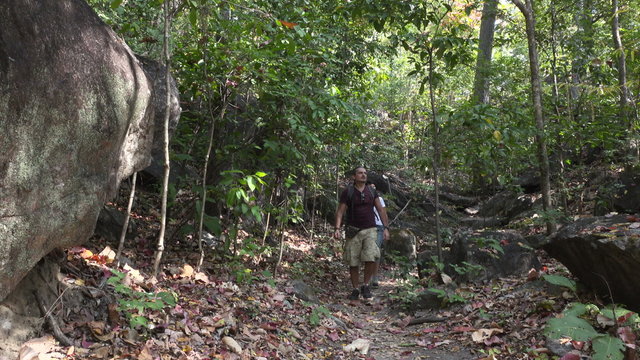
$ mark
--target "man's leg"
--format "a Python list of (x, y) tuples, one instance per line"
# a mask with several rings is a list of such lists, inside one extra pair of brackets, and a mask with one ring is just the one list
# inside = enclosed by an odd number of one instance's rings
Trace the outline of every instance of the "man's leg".
[[(350, 274), (350, 278), (352, 285), (354, 289), (358, 289), (359, 287), (359, 267), (350, 267), (349, 270)], [(366, 266), (365, 268), (365, 275), (366, 273)]]
[(377, 273), (377, 269), (378, 265), (377, 262), (365, 262), (364, 265), (364, 283), (365, 285), (369, 285), (371, 278)]

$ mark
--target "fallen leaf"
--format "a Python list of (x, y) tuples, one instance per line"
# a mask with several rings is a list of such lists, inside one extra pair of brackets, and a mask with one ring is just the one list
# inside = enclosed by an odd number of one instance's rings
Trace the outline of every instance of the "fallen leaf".
[(222, 338), (223, 345), (224, 343), (229, 349), (230, 350), (238, 354), (242, 354), (242, 349), (240, 345), (232, 338), (228, 336), (226, 336)]
[(193, 267), (191, 265), (187, 264), (186, 264), (182, 267), (181, 272), (181, 273), (179, 276), (182, 278), (190, 278), (194, 273), (195, 272)]
[(296, 23), (288, 22), (286, 22), (288, 21), (279, 20), (282, 25), (290, 29), (292, 29), (299, 24)]
[(472, 333), (472, 340), (477, 343), (484, 343), (484, 341), (490, 338), (495, 334), (499, 334), (503, 333), (503, 330), (498, 328), (492, 328), (490, 329), (480, 329)]
[(370, 345), (370, 341), (366, 339), (362, 339), (360, 338), (355, 340), (350, 344), (343, 347), (343, 351), (350, 352), (359, 351), (362, 355), (366, 355), (368, 353)]

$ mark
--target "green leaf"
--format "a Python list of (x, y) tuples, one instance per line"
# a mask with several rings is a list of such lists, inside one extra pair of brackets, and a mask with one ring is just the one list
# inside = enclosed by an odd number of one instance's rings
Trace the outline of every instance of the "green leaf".
[(266, 176), (267, 174), (267, 173), (259, 171), (255, 173), (255, 175), (261, 178)]
[(568, 308), (563, 311), (564, 316), (572, 316), (579, 317), (587, 313), (587, 305), (586, 305), (582, 303), (573, 303), (567, 307)]
[(602, 334), (592, 339), (592, 346), (594, 350), (593, 360), (624, 360), (624, 344), (619, 338), (613, 337), (609, 335)]
[(206, 227), (208, 231), (217, 236), (219, 236), (222, 232), (220, 223), (220, 219), (216, 217), (206, 216), (205, 217), (203, 223), (205, 227)]
[(563, 337), (568, 337), (574, 340), (583, 341), (588, 341), (599, 335), (593, 327), (586, 320), (572, 316), (565, 316), (561, 318), (556, 318), (549, 320), (545, 328), (544, 333), (548, 336), (555, 339), (559, 339)]
[(249, 176), (246, 178), (247, 184), (247, 185), (251, 191), (254, 191), (256, 187), (254, 178), (252, 177), (254, 176)]
[(555, 285), (566, 287), (573, 291), (574, 293), (576, 290), (576, 282), (563, 276), (556, 275), (552, 275), (546, 274), (548, 275), (543, 275), (543, 278), (548, 282)]
[(111, 8), (114, 9), (118, 8), (121, 4), (122, 4), (123, 0), (113, 0), (110, 5)]
[(145, 328), (148, 324), (148, 319), (143, 316), (135, 315), (133, 315), (130, 320), (130, 326), (133, 328), (135, 328), (139, 326), (144, 326)]

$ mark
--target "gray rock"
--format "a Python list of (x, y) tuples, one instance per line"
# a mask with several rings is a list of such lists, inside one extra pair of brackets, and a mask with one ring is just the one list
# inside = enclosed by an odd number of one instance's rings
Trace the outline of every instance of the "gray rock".
[[(461, 281), (478, 281), (513, 275), (524, 275), (532, 268), (540, 268), (540, 263), (534, 251), (529, 246), (521, 235), (514, 231), (504, 230), (502, 231), (487, 231), (461, 232), (455, 235), (449, 251), (443, 252), (445, 258), (443, 262), (447, 265), (444, 272)], [(432, 251), (420, 254), (418, 263), (427, 262), (436, 253)], [(468, 271), (461, 274), (455, 269)], [(501, 248), (503, 252), (496, 249)]]
[(291, 284), (293, 288), (295, 296), (302, 300), (311, 302), (316, 303), (320, 303), (320, 301), (316, 294), (316, 291), (303, 281), (299, 280), (294, 280)]
[[(403, 228), (392, 228), (390, 231), (390, 236), (389, 240), (385, 242), (384, 246), (385, 250), (384, 251), (386, 255), (393, 255), (401, 256), (407, 259), (411, 262), (415, 262), (417, 253), (416, 246), (416, 236), (411, 230)], [(387, 260), (391, 260), (388, 256), (387, 256)]]
[(111, 29), (103, 23), (86, 2), (79, 0), (45, 1), (8, 0), (0, 2), (0, 133), (4, 137), (0, 144), (0, 272), (0, 300), (4, 299), (33, 266), (52, 249), (68, 247), (82, 242), (92, 235), (101, 206), (115, 196), (121, 180), (149, 165), (154, 131), (154, 110), (152, 102), (152, 85), (133, 53)]
[(638, 222), (630, 223), (625, 215), (614, 215), (616, 216), (591, 217), (578, 220), (561, 228), (558, 232), (544, 248), (550, 255), (558, 260), (563, 264), (585, 285), (594, 290), (603, 298), (613, 302), (626, 305), (630, 310), (640, 311), (640, 293), (638, 289), (638, 274), (640, 274), (640, 231)]

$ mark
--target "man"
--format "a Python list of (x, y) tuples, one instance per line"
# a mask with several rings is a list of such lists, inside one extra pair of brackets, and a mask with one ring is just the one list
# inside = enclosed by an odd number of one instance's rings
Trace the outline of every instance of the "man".
[[(361, 294), (364, 299), (372, 298), (369, 282), (377, 270), (377, 261), (380, 256), (380, 251), (376, 243), (377, 231), (373, 209), (374, 205), (381, 216), (384, 228), (383, 239), (387, 241), (389, 236), (388, 225), (388, 218), (375, 191), (366, 186), (367, 172), (364, 167), (358, 167), (353, 170), (353, 188), (351, 192), (348, 188), (343, 191), (340, 197), (340, 203), (336, 212), (334, 237), (340, 240), (343, 215), (347, 212), (346, 242), (344, 248), (344, 259), (349, 268), (350, 278), (353, 289), (348, 298), (356, 301)], [(360, 286), (360, 264), (364, 262), (364, 284)]]

